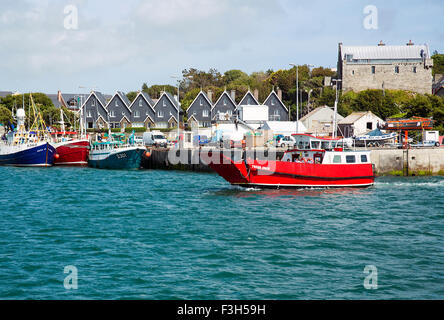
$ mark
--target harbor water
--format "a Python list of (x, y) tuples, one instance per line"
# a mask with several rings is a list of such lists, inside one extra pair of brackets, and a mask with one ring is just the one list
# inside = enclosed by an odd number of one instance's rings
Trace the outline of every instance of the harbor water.
[[(275, 190), (241, 189), (230, 186), (216, 174), (151, 170), (113, 171), (84, 168), (59, 168), (35, 169), (0, 167), (0, 299), (444, 299), (444, 177), (390, 177), (378, 178), (374, 187), (366, 189)], [(66, 267), (77, 269), (77, 289), (66, 289)], [(365, 286), (367, 265), (377, 268), (377, 288)]]

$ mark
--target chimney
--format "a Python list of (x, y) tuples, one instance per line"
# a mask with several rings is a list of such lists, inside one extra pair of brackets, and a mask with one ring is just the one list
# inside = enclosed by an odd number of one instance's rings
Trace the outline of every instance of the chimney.
[(235, 103), (236, 99), (236, 90), (231, 90), (231, 98)]
[(254, 89), (254, 94), (253, 92), (254, 97), (258, 102), (259, 100), (259, 90), (258, 89)]
[(381, 40), (378, 45), (379, 46), (385, 46), (385, 42), (384, 44), (382, 40)]
[(174, 95), (174, 99), (177, 103), (178, 101), (178, 96), (176, 95)]
[(282, 90), (279, 88), (278, 87), (277, 94), (278, 98), (282, 101)]
[(415, 44), (411, 41), (413, 40), (409, 40), (409, 42), (405, 45), (409, 46), (413, 46)]
[(208, 90), (207, 95), (208, 98), (212, 105), (213, 101), (213, 94), (212, 90)]

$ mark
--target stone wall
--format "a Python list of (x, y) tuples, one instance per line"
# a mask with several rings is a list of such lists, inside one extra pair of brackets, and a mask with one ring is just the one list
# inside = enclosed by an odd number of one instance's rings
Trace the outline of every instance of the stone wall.
[[(368, 89), (382, 89), (384, 84), (384, 89), (406, 90), (416, 92), (423, 94), (427, 93), (432, 94), (432, 68), (425, 68), (423, 62), (417, 62), (385, 64), (349, 64), (344, 60), (342, 63), (342, 87), (344, 91), (351, 90), (358, 92)], [(399, 73), (395, 73), (395, 66), (399, 66)], [(372, 66), (375, 66), (375, 74), (372, 74)], [(412, 72), (414, 67), (416, 67), (416, 73)]]

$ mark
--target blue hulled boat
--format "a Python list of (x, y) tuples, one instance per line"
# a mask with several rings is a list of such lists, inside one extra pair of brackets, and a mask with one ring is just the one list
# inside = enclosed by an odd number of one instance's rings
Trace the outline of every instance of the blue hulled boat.
[(38, 143), (33, 143), (18, 145), (9, 145), (5, 144), (0, 146), (0, 165), (18, 166), (41, 167), (52, 166), (54, 162), (54, 157), (56, 153), (55, 148), (47, 142), (40, 142)]
[(35, 117), (35, 121), (30, 131), (25, 130), (25, 116), (26, 116), (24, 108), (18, 109), (16, 114), (17, 126), (17, 130), (7, 133), (2, 137), (0, 145), (0, 165), (39, 167), (45, 167), (53, 165), (56, 153), (55, 148), (49, 143), (49, 134), (46, 130), (46, 127), (40, 113), (35, 106), (31, 94), (30, 96), (30, 101), (31, 101)]

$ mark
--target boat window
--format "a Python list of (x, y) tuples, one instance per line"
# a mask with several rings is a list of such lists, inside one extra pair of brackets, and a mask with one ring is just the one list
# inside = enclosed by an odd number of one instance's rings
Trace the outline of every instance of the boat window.
[(334, 155), (333, 162), (334, 163), (341, 163), (341, 155)]
[(367, 157), (367, 155), (361, 155), (361, 163), (367, 163), (368, 162)]
[(330, 143), (328, 142), (322, 142), (322, 149), (330, 149)]
[(311, 144), (312, 149), (319, 149), (320, 145), (320, 141), (312, 141)]
[(346, 158), (346, 162), (349, 163), (354, 163), (356, 162), (356, 158), (355, 155), (347, 155)]

